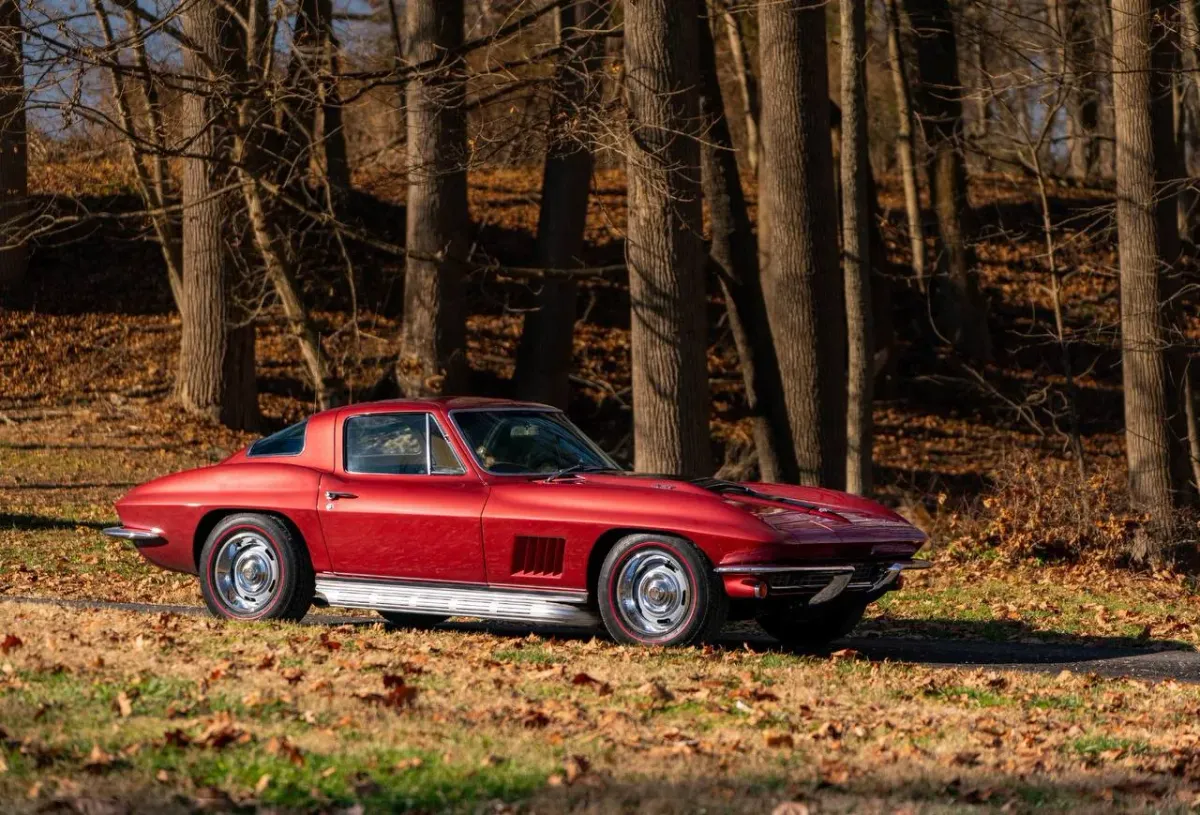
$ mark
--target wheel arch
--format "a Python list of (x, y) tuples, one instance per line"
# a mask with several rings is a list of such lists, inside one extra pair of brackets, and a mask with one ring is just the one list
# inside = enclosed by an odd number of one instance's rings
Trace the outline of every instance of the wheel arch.
[(196, 569), (196, 573), (200, 573), (200, 558), (202, 550), (209, 536), (219, 523), (227, 517), (240, 514), (256, 514), (271, 517), (283, 523), (302, 545), (303, 553), (308, 557), (311, 566), (312, 556), (309, 550), (310, 545), (293, 519), (282, 511), (243, 508), (221, 508), (208, 511), (200, 520), (194, 532), (192, 558)]
[(696, 541), (689, 536), (672, 530), (650, 527), (618, 527), (604, 531), (595, 541), (589, 554), (586, 586), (588, 593), (588, 606), (593, 607), (598, 606), (598, 590), (597, 585), (605, 558), (619, 541), (630, 535), (640, 534), (661, 535), (684, 540), (696, 546)]

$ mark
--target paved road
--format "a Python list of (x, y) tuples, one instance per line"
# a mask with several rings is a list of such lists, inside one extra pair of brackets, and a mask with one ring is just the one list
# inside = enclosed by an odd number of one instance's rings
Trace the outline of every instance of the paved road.
[[(1156, 680), (1169, 679), (1200, 683), (1200, 653), (1189, 651), (1154, 651), (1143, 649), (1071, 644), (1033, 644), (953, 640), (852, 637), (835, 643), (830, 649), (851, 648), (867, 659), (878, 661), (888, 660), (932, 666), (1035, 671), (1057, 673), (1065, 669), (1073, 672)], [(83, 609), (107, 609), (156, 614), (167, 612), (188, 615), (206, 615), (205, 609), (194, 606), (39, 598), (0, 597), (0, 602), (58, 606)], [(567, 638), (590, 638), (598, 632), (586, 629), (488, 622), (472, 623), (451, 622), (440, 627), (453, 630), (493, 632), (500, 635), (523, 636), (530, 633)], [(734, 627), (722, 633), (719, 643), (736, 647), (746, 646), (765, 650), (778, 647), (778, 643), (752, 626)], [(374, 622), (373, 618), (310, 614), (305, 623), (318, 625), (363, 624)]]

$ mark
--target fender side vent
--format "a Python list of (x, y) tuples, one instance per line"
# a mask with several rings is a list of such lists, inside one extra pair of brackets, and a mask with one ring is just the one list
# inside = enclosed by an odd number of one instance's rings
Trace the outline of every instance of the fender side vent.
[(514, 543), (513, 558), (513, 576), (558, 576), (562, 574), (565, 545), (565, 539), (527, 536), (516, 536)]

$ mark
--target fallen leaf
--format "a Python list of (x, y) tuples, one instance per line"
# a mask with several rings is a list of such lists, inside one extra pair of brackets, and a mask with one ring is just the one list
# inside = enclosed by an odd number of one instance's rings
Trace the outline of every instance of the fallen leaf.
[(7, 634), (1, 642), (0, 640), (0, 653), (7, 654), (11, 651), (22, 646), (24, 644), (22, 639), (15, 635), (11, 634)]
[(84, 763), (84, 769), (89, 772), (96, 773), (103, 772), (111, 768), (114, 760), (113, 756), (102, 749), (97, 742), (93, 746), (88, 758)]
[(265, 773), (260, 776), (254, 787), (255, 793), (260, 796), (267, 788), (272, 780), (272, 776)]
[(796, 801), (779, 803), (772, 811), (771, 815), (810, 815), (810, 809), (807, 804)]
[(573, 755), (568, 758), (564, 764), (564, 780), (569, 785), (573, 784), (580, 778), (590, 770), (590, 762), (585, 756), (579, 755)]
[(267, 748), (267, 752), (271, 755), (284, 758), (297, 767), (303, 766), (304, 762), (302, 751), (285, 737), (272, 737), (268, 743)]
[(768, 747), (775, 748), (784, 748), (789, 749), (794, 748), (795, 744), (793, 736), (789, 733), (779, 733), (769, 732), (765, 734), (765, 741)]
[(126, 718), (132, 714), (132, 703), (127, 693), (123, 691), (116, 696), (115, 705), (121, 717)]

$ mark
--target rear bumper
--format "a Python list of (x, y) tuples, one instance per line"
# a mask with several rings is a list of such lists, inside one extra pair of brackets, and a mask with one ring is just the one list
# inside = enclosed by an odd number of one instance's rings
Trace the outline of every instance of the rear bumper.
[(734, 598), (763, 599), (770, 597), (784, 597), (807, 598), (808, 604), (815, 605), (830, 601), (847, 591), (878, 595), (890, 590), (904, 571), (929, 568), (933, 565), (929, 561), (912, 559), (893, 563), (805, 565), (779, 564), (730, 565), (716, 568), (715, 572), (723, 578), (727, 595)]
[(130, 541), (136, 547), (140, 548), (161, 546), (168, 543), (161, 529), (136, 529), (124, 527), (110, 527), (103, 530), (103, 534), (111, 537)]

